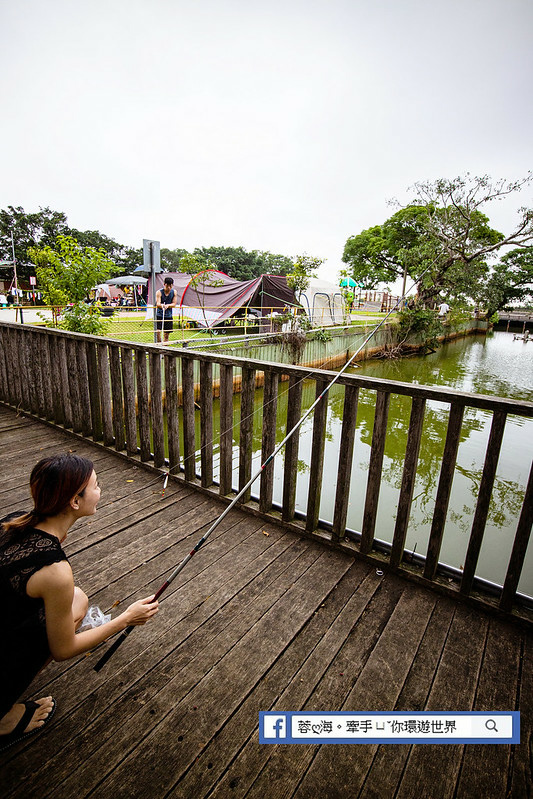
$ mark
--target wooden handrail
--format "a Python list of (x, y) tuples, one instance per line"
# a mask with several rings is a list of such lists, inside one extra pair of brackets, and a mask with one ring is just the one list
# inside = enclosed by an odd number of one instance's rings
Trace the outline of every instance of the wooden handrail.
[[(519, 607), (518, 585), (525, 560), (532, 522), (533, 468), (519, 518), (507, 574), (496, 602), (480, 597), (481, 581), (477, 571), (501, 447), (509, 414), (533, 418), (533, 403), (343, 373), (336, 383), (343, 395), (342, 428), (334, 473), (324, 473), (327, 403), (324, 399), (314, 409), (308, 488), (303, 525), (296, 510), (299, 434), (288, 441), (283, 462), (281, 517), (286, 525), (371, 560), (470, 601), (481, 601), (498, 606), (501, 613), (528, 614)], [(241, 489), (252, 475), (254, 397), (257, 386), (263, 385), (262, 431), (262, 463), (276, 448), (279, 379), (289, 379), (287, 412), (283, 430), (290, 431), (301, 416), (303, 380), (313, 382), (317, 397), (337, 373), (232, 356), (136, 344), (39, 327), (0, 322), (0, 402), (80, 436), (87, 437), (140, 462), (171, 471), (180, 479), (206, 492), (216, 492), (225, 500), (234, 495), (232, 480), (234, 473)], [(442, 581), (440, 558), (465, 409), (481, 409), (492, 414), (492, 425), (460, 585)], [(445, 403), (450, 409), (427, 553), (418, 567), (405, 548), (425, 416), (429, 402)], [(390, 547), (376, 541), (375, 533), (385, 448), (389, 433), (387, 427), (390, 400), (395, 395), (411, 397), (411, 410), (394, 531)], [(346, 522), (360, 389), (372, 392), (376, 400), (361, 532), (347, 531)], [(242, 497), (242, 507), (266, 518), (280, 519), (273, 502), (274, 463), (270, 462), (261, 475), (258, 504), (249, 495)], [(331, 522), (325, 523), (318, 518), (323, 487), (336, 487)], [(233, 407), (235, 390), (240, 389), (240, 408), (238, 468), (234, 463)], [(213, 438), (220, 438), (219, 483), (215, 485)], [(200, 441), (195, 440), (196, 409), (200, 408)], [(213, 394), (220, 395), (220, 416), (213, 414)], [(182, 423), (177, 422), (180, 404)]]

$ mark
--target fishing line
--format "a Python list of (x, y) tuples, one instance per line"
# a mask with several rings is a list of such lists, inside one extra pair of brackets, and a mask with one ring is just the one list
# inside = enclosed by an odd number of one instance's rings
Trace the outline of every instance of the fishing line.
[[(432, 267), (432, 263), (422, 272), (417, 281), (398, 299), (396, 304), (375, 327), (342, 368), (327, 385), (311, 405), (262, 464), (256, 472), (212, 524), (190, 552), (186, 555), (156, 592), (152, 601), (156, 601), (164, 592), (223, 520), (235, 506), (239, 500), (259, 477), (280, 451), (327, 394), (331, 388), (339, 379), (370, 340), (402, 302), (409, 292), (420, 280), (423, 275)], [(131, 625), (122, 632), (95, 665), (94, 670), (99, 672), (135, 628), (135, 625)]]

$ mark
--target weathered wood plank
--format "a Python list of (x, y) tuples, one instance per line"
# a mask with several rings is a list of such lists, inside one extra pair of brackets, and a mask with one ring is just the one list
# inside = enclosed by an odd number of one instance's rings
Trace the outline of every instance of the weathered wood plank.
[(196, 476), (195, 441), (195, 410), (194, 387), (194, 361), (190, 358), (182, 358), (182, 405), (183, 415), (184, 467), (185, 479), (190, 482), (194, 481)]
[[(339, 709), (347, 711), (368, 707), (371, 701), (373, 710), (387, 710), (395, 705), (404, 683), (411, 668), (413, 660), (434, 606), (434, 600), (421, 591), (413, 590), (402, 593), (389, 621), (383, 630), (356, 683)], [(332, 747), (321, 747), (299, 786), (298, 793), (302, 799), (318, 795), (327, 795), (327, 784), (334, 780), (339, 795), (354, 793), (360, 789), (371, 765), (377, 746), (358, 747), (358, 756), (354, 764), (353, 747), (348, 745), (341, 747), (333, 754), (328, 751)], [(375, 686), (387, 670), (389, 678), (383, 682), (379, 699), (376, 695)], [(388, 668), (391, 652), (395, 653), (395, 667), (393, 675)]]
[[(277, 602), (265, 611), (263, 606), (271, 600), (265, 590), (258, 599), (258, 621), (250, 629), (248, 617), (241, 615), (236, 619), (242, 626), (242, 631), (231, 625), (222, 636), (222, 651), (226, 653), (214, 669), (201, 668), (202, 678), (198, 681), (197, 667), (183, 673), (178, 672), (152, 700), (152, 708), (157, 707), (158, 711), (152, 715), (147, 707), (139, 711), (143, 726), (150, 722), (155, 732), (144, 739), (142, 751), (137, 749), (120, 762), (110, 776), (101, 783), (100, 790), (122, 791), (124, 795), (130, 795), (133, 789), (164, 795), (172, 787), (180, 773), (190, 767), (205, 745), (205, 734), (209, 729), (209, 738), (213, 735), (232, 711), (239, 706), (264, 669), (274, 662), (276, 653), (293, 637), (311, 615), (316, 604), (316, 593), (308, 590), (309, 583), (320, 586), (319, 593), (324, 597), (346, 569), (340, 570), (335, 558), (324, 556), (312, 559), (309, 552), (307, 567), (300, 575), (296, 570), (284, 578), (284, 594), (290, 602), (291, 614), (285, 615), (284, 603)], [(173, 761), (172, 774), (163, 762), (153, 755), (159, 749), (161, 739), (167, 741), (167, 757)], [(112, 749), (107, 751), (107, 764), (112, 754), (115, 759), (132, 747), (123, 741), (114, 741)], [(176, 724), (187, 746), (183, 747), (175, 734)], [(159, 721), (159, 711), (167, 707), (166, 715)], [(186, 711), (191, 705), (196, 709), (192, 714)], [(172, 711), (168, 712), (168, 701), (173, 703)], [(213, 651), (205, 653), (212, 661)], [(289, 588), (287, 577), (294, 580)], [(205, 701), (208, 694), (211, 698), (210, 703)], [(184, 694), (188, 683), (189, 693)], [(150, 762), (150, 771), (145, 767)], [(131, 737), (131, 729), (126, 733)]]
[(387, 422), (390, 402), (390, 393), (381, 391), (377, 393), (372, 440), (367, 486), (360, 545), (360, 551), (365, 554), (370, 552), (373, 544), (379, 497), (382, 467), (385, 447)]
[(111, 344), (108, 349), (111, 386), (112, 406), (112, 412), (114, 443), (115, 449), (120, 452), (125, 449), (124, 407), (120, 356), (120, 347)]
[[(517, 630), (512, 630), (496, 620), (491, 620), (489, 628), (474, 706), (475, 711), (508, 711), (516, 707), (518, 680), (520, 670), (522, 637)], [(489, 797), (494, 794), (495, 785), (501, 790), (506, 786), (510, 763), (511, 745), (480, 744), (465, 747), (464, 757), (456, 791), (456, 797)], [(490, 769), (486, 767), (487, 762), (491, 764)]]
[(332, 533), (333, 541), (337, 541), (345, 535), (349, 498), (349, 488), (351, 479), (358, 401), (358, 388), (346, 387), (345, 393), (338, 468)]
[(45, 409), (45, 405), (44, 386), (43, 382), (44, 378), (44, 371), (41, 359), (42, 346), (40, 333), (34, 333), (31, 340), (31, 347), (33, 370), (33, 379), (35, 391), (34, 400), (34, 413), (39, 416), (44, 418), (46, 414)]
[(73, 339), (65, 339), (65, 352), (67, 360), (68, 382), (68, 386), (72, 417), (72, 422), (71, 426), (74, 432), (81, 432), (82, 428), (82, 414), (79, 381), (79, 368), (77, 356), (77, 341)]
[(43, 371), (43, 387), (45, 414), (45, 418), (50, 421), (54, 420), (54, 409), (53, 390), (52, 386), (53, 380), (53, 375), (52, 364), (50, 358), (50, 337), (43, 331), (40, 336), (41, 358), (41, 363)]
[[(533, 637), (529, 635), (525, 639), (523, 645), (520, 694), (521, 730), (521, 744), (512, 746), (513, 758), (507, 788), (509, 797), (519, 797), (531, 795), (531, 787), (533, 783), (533, 763), (531, 755), (533, 740)], [(490, 772), (490, 768), (486, 769)]]
[(315, 400), (320, 400), (316, 406), (313, 415), (313, 428), (311, 450), (311, 459), (309, 475), (309, 485), (307, 503), (305, 529), (309, 532), (315, 531), (318, 525), (322, 487), (324, 452), (328, 401), (328, 394), (326, 390), (326, 382), (322, 380), (317, 380)]
[(412, 404), (403, 473), (390, 559), (391, 566), (398, 567), (403, 557), (414, 488), (424, 420), (425, 402), (424, 398), (414, 398)]
[(471, 591), (483, 539), (489, 508), (505, 427), (507, 415), (501, 412), (495, 412), (492, 422), (483, 471), (479, 488), (477, 503), (470, 535), (469, 543), (464, 563), (463, 574), (460, 587), (461, 594), (468, 595)]
[(139, 429), (140, 449), (140, 459), (145, 462), (151, 460), (150, 423), (148, 394), (147, 357), (145, 353), (137, 351), (135, 355), (135, 363), (137, 386), (138, 425)]
[(76, 353), (78, 368), (79, 382), (81, 418), (81, 424), (82, 432), (85, 437), (91, 436), (92, 432), (92, 427), (91, 404), (89, 388), (89, 375), (88, 371), (86, 343), (83, 341), (76, 341)]
[(533, 462), (532, 464), (518, 525), (500, 601), (500, 610), (511, 611), (524, 563), (533, 524)]
[(31, 352), (29, 351), (30, 335), (22, 329), (19, 329), (17, 337), (18, 341), (17, 360), (18, 368), (20, 376), (20, 384), (21, 390), (20, 403), (22, 408), (30, 413), (31, 409), (31, 392), (32, 388), (31, 373)]
[(66, 428), (72, 428), (73, 418), (69, 387), (69, 374), (67, 354), (66, 349), (67, 343), (67, 339), (61, 337), (56, 342), (56, 355), (58, 360), (59, 374), (59, 379), (61, 388), (62, 412), (63, 423)]
[[(240, 425), (239, 434), (240, 438), (239, 447), (239, 491), (243, 491), (242, 490), (251, 478), (252, 462), (253, 432), (254, 399), (255, 395), (255, 371), (244, 367), (242, 368), (241, 386)], [(241, 504), (250, 501), (251, 488), (249, 488), (243, 495), (240, 500)]]
[[(86, 350), (88, 377), (88, 383), (91, 409), (92, 429), (92, 435), (95, 441), (100, 441), (103, 437), (103, 426), (99, 384), (98, 359), (96, 344), (91, 341), (86, 341)], [(50, 342), (53, 342), (51, 337)]]
[[(446, 598), (436, 598), (436, 604), (423, 636), (410, 670), (394, 709), (400, 711), (423, 711), (425, 707), (438, 667), (454, 615), (455, 603)], [(407, 745), (396, 746), (388, 744), (379, 746), (365, 779), (360, 795), (360, 799), (381, 799), (385, 796), (394, 796), (400, 781), (412, 748)]]
[(220, 461), (219, 491), (221, 495), (226, 495), (232, 490), (233, 452), (233, 368), (223, 364), (220, 368)]
[(264, 466), (260, 478), (260, 495), (259, 504), (261, 512), (266, 512), (271, 509), (272, 505), (274, 474), (274, 461), (267, 462), (274, 450), (276, 445), (278, 385), (278, 375), (268, 371), (264, 375), (263, 410), (263, 421), (261, 462)]
[(200, 458), (201, 466), (201, 483), (203, 487), (210, 487), (213, 483), (213, 395), (212, 362), (201, 362), (200, 367), (200, 408), (201, 454)]
[[(282, 521), (292, 521), (295, 515), (296, 489), (298, 470), (299, 430), (288, 439), (285, 446), (284, 461), (284, 474), (282, 508)], [(293, 430), (301, 417), (302, 395), (303, 382), (292, 375), (289, 380), (287, 411), (286, 436)]]
[(127, 454), (130, 456), (136, 455), (138, 450), (137, 441), (137, 421), (134, 370), (133, 361), (133, 354), (131, 349), (127, 347), (120, 347), (120, 356), (122, 375), (122, 381), (124, 398), (125, 441)]
[(431, 579), (435, 578), (442, 541), (456, 461), (464, 410), (464, 405), (452, 404), (450, 413), (437, 493), (424, 571), (424, 577)]
[[(392, 578), (386, 591), (377, 591), (365, 604), (364, 612), (357, 622), (345, 643), (330, 662), (317, 688), (312, 694), (308, 694), (304, 683), (299, 694), (293, 690), (281, 696), (278, 708), (297, 706), (300, 710), (344, 709), (345, 701), (353, 686), (357, 687), (358, 682), (387, 623), (393, 614), (403, 593), (401, 582)], [(258, 771), (259, 775), (246, 796), (255, 799), (268, 794), (267, 783), (276, 784), (279, 795), (290, 794), (293, 786), (300, 785), (319, 750), (315, 744), (303, 744), (296, 747), (262, 747), (268, 751), (264, 759), (262, 750), (258, 752), (259, 768), (254, 764), (253, 772)], [(330, 784), (337, 784), (353, 777), (357, 786), (357, 762), (352, 759), (348, 773), (341, 768), (337, 777)], [(373, 708), (381, 709), (381, 703), (387, 704), (387, 684), (381, 680), (384, 693), (383, 699), (373, 697)], [(340, 747), (323, 747), (335, 762), (340, 755)], [(325, 793), (317, 788), (315, 795), (330, 795), (330, 790)], [(379, 582), (373, 574), (367, 581), (375, 581), (376, 587)], [(351, 755), (354, 749), (350, 745), (349, 750)], [(291, 703), (299, 700), (298, 706)], [(366, 773), (366, 763), (362, 772)], [(362, 754), (358, 749), (358, 757)]]
[(152, 432), (154, 455), (154, 464), (157, 468), (161, 468), (164, 464), (165, 458), (165, 446), (164, 448), (165, 434), (163, 420), (162, 385), (161, 360), (161, 353), (150, 353), (150, 405), (152, 424)]
[[(487, 628), (487, 619), (462, 607), (458, 607), (447, 640), (435, 679), (425, 709), (429, 711), (445, 709), (452, 706), (454, 710), (469, 710), (473, 708), (484, 651)], [(454, 794), (455, 786), (459, 777), (464, 746), (453, 744), (443, 746), (429, 744), (413, 746), (397, 794), (398, 799), (411, 799), (414, 791), (418, 791), (421, 784), (431, 785), (434, 799), (446, 799)]]
[(0, 400), (9, 404), (10, 402), (9, 380), (8, 375), (8, 361), (9, 355), (8, 342), (9, 332), (4, 328), (0, 327)]
[(103, 441), (106, 446), (112, 446), (114, 442), (113, 430), (112, 407), (109, 368), (109, 361), (108, 346), (100, 344), (97, 345), (98, 357), (98, 375), (103, 428)]
[(169, 470), (171, 474), (178, 474), (180, 466), (179, 431), (178, 402), (177, 377), (177, 360), (175, 356), (165, 353), (164, 359), (165, 369), (165, 389), (169, 458)]

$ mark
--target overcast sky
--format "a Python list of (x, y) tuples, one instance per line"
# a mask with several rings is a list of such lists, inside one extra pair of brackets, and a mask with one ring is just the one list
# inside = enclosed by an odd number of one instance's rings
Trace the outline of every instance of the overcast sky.
[[(417, 181), (470, 173), (512, 178), (523, 177), (532, 166), (533, 121), (531, 108), (533, 4), (530, 0), (267, 0), (95, 0), (83, 4), (65, 0), (0, 0), (2, 107), (0, 207), (22, 205), (27, 212), (46, 206), (66, 213), (71, 227), (98, 230), (122, 243), (139, 248), (143, 238), (160, 239), (162, 247), (237, 246), (294, 255), (304, 252), (327, 259), (321, 277), (336, 279), (346, 238), (391, 216), (390, 197), (408, 201), (408, 187)], [(489, 211), (492, 223), (504, 233), (512, 228), (517, 206), (533, 204), (531, 189)]]

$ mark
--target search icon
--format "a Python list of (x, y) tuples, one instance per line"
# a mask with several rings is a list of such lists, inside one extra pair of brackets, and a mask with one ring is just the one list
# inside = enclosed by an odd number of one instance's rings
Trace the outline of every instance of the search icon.
[(487, 719), (485, 723), (486, 728), (489, 730), (494, 731), (498, 733), (498, 729), (497, 729), (495, 720), (493, 719)]

